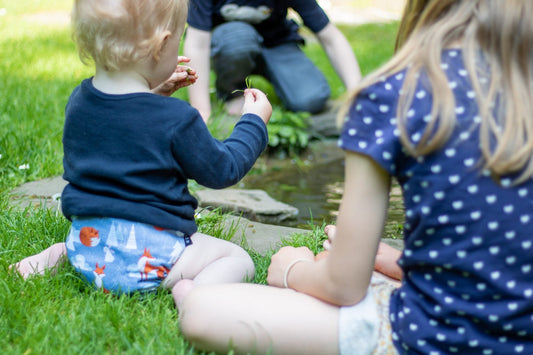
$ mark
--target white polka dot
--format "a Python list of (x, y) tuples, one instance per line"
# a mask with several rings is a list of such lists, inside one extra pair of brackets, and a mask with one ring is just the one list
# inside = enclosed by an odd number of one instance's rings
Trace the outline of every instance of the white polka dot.
[(493, 246), (489, 248), (489, 252), (493, 255), (495, 255), (499, 253), (500, 249), (501, 248), (497, 246)]
[(515, 351), (518, 353), (522, 353), (524, 349), (524, 346), (522, 345), (516, 345), (515, 347)]
[(527, 274), (531, 272), (532, 268), (533, 267), (529, 264), (525, 265), (524, 264), (521, 268), (522, 273)]
[(501, 272), (497, 271), (492, 271), (490, 275), (493, 280), (496, 280), (500, 278), (501, 274)]
[(449, 88), (453, 90), (454, 89), (458, 86), (457, 82), (453, 81), (452, 81), (448, 83)]
[(476, 286), (476, 288), (480, 291), (482, 291), (486, 289), (486, 284), (482, 283), (478, 283)]
[(529, 191), (525, 188), (523, 188), (519, 190), (518, 193), (520, 197), (524, 197), (527, 196), (528, 192)]
[(505, 260), (507, 264), (511, 265), (515, 263), (517, 259), (515, 256), (509, 256), (508, 258), (507, 256)]
[(499, 225), (500, 224), (496, 221), (492, 221), (488, 223), (488, 227), (490, 230), (494, 230), (498, 229)]
[(412, 141), (414, 142), (418, 142), (420, 140), (421, 136), (421, 134), (417, 132), (418, 133), (413, 134), (411, 137)]
[(478, 220), (481, 216), (481, 212), (479, 211), (474, 211), (470, 213), (470, 217), (474, 220)]
[(499, 318), (497, 315), (489, 315), (489, 321), (492, 322), (498, 322)]
[(458, 136), (462, 139), (461, 140), (465, 141), (463, 140), (468, 140), (470, 137), (470, 133), (468, 132), (463, 132)]
[(474, 340), (470, 340), (468, 343), (470, 347), (477, 347), (479, 345), (479, 341), (475, 339)]
[(521, 244), (522, 248), (525, 250), (530, 249), (532, 245), (532, 241), (523, 241)]
[(371, 93), (370, 92), (369, 97), (371, 100), (375, 100), (377, 97), (378, 96), (374, 93)]
[(494, 195), (488, 195), (487, 197), (486, 195), (486, 199), (485, 197), (487, 203), (492, 204), (493, 204), (497, 201), (497, 197)]
[(455, 109), (455, 113), (458, 115), (462, 115), (465, 111), (465, 108), (461, 106), (460, 107), (456, 107)]
[(443, 70), (447, 70), (449, 66), (447, 65), (449, 64), (443, 63), (442, 62), (441, 67)]
[(448, 157), (452, 157), (456, 155), (456, 149), (452, 148), (450, 148), (445, 150), (445, 155)]
[(432, 250), (434, 251), (430, 251), (429, 253), (429, 257), (432, 259), (434, 259), (438, 257), (438, 251)]
[(482, 237), (476, 236), (472, 238), (472, 241), (474, 245), (480, 245), (483, 241)]
[(516, 232), (514, 231), (508, 231), (506, 232), (505, 233), (505, 238), (509, 240), (511, 240), (515, 238), (516, 234)]
[(440, 165), (432, 165), (431, 168), (430, 168), (433, 173), (437, 174), (441, 172), (442, 168)]
[(522, 215), (521, 217), (520, 215), (520, 220), (522, 224), (526, 224), (529, 223), (530, 219), (530, 216), (528, 215)]
[(383, 131), (381, 130), (376, 130), (375, 132), (375, 136), (378, 137), (382, 137), (383, 135)]
[(412, 331), (416, 331), (418, 330), (418, 326), (415, 324), (411, 323), (409, 326), (409, 329)]
[(383, 113), (387, 113), (389, 110), (390, 109), (389, 106), (385, 105), (380, 105), (379, 107), (379, 111)]
[(368, 148), (366, 147), (368, 146), (367, 142), (363, 141), (359, 141), (361, 142), (358, 142), (358, 146), (362, 149)]
[(476, 262), (474, 263), (474, 267), (476, 270), (480, 270), (484, 267), (484, 263), (481, 261)]
[(475, 92), (470, 90), (470, 91), (467, 92), (467, 97), (471, 99), (475, 98), (476, 94), (475, 96)]
[(453, 201), (452, 203), (452, 207), (456, 210), (462, 209), (463, 205), (464, 205), (462, 201)]
[(391, 84), (390, 83), (386, 83), (385, 85), (385, 89), (387, 90), (391, 90), (393, 88)]
[(437, 191), (433, 194), (434, 196), (437, 200), (441, 200), (443, 199), (445, 195), (443, 191)]
[(459, 183), (460, 179), (459, 175), (453, 175), (448, 178), (450, 179), (448, 179), (451, 184), (455, 184)]
[(428, 215), (431, 211), (429, 207), (427, 206), (423, 206), (421, 209), (422, 213), (426, 215)]
[(356, 107), (356, 111), (361, 111), (362, 107), (362, 105), (361, 104), (357, 104)]
[(447, 246), (451, 245), (452, 241), (450, 238), (444, 238), (442, 241), (443, 244)]
[(444, 342), (445, 340), (446, 342), (446, 336), (444, 334), (438, 333), (437, 333), (436, 337), (438, 341)]
[(351, 136), (355, 136), (357, 132), (357, 130), (353, 128), (352, 128), (348, 130), (348, 134)]
[(501, 180), (501, 185), (504, 187), (510, 187), (512, 182), (511, 179), (507, 178), (505, 178)]
[(363, 120), (364, 123), (368, 125), (370, 125), (373, 121), (371, 117), (364, 117)]
[(468, 74), (467, 70), (463, 69), (460, 69), (458, 72), (460, 76), (466, 77)]
[(470, 167), (474, 165), (475, 161), (473, 158), (469, 158), (464, 160), (464, 165), (468, 167)]
[(459, 258), (465, 258), (467, 254), (467, 252), (463, 250), (458, 250), (460, 251), (456, 251), (458, 252), (456, 253)]
[(471, 185), (467, 187), (468, 192), (472, 194), (474, 194), (478, 192), (478, 186), (476, 185)]
[(410, 109), (407, 114), (407, 117), (411, 118), (415, 116), (416, 111), (414, 109)]
[(513, 212), (514, 208), (514, 206), (512, 205), (506, 205), (505, 207), (504, 205), (503, 211), (507, 214), (511, 214)]
[(421, 90), (416, 93), (416, 97), (419, 99), (424, 99), (422, 98), (426, 97), (426, 91), (422, 90)]
[[(531, 298), (529, 297), (533, 296), (533, 289), (526, 289), (524, 292), (524, 296), (528, 298)], [(533, 320), (533, 315), (532, 318)]]
[(402, 80), (404, 77), (403, 73), (400, 73), (398, 74), (394, 77), (398, 80)]
[(450, 57), (457, 57), (458, 53), (457, 51), (450, 51), (449, 54)]
[(513, 281), (508, 281), (506, 284), (506, 286), (510, 289), (511, 289), (515, 288), (516, 284), (516, 281), (512, 280)]
[(441, 215), (438, 217), (438, 221), (442, 224), (444, 224), (448, 222), (449, 221), (449, 217), (446, 215)]

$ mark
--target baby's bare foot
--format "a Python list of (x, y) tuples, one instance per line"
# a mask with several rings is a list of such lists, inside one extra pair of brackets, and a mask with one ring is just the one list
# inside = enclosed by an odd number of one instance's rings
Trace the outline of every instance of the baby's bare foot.
[(55, 268), (66, 254), (65, 243), (57, 243), (39, 253), (28, 257), (15, 264), (10, 265), (9, 268), (16, 271), (25, 279), (32, 275), (42, 275), (46, 270)]

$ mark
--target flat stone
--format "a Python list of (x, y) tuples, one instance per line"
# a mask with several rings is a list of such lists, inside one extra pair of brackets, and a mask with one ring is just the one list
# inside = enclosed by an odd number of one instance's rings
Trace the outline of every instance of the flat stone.
[(67, 183), (61, 176), (49, 178), (26, 183), (18, 187), (11, 191), (11, 196), (10, 205), (23, 208), (31, 206), (36, 207), (42, 207), (51, 208), (58, 211), (60, 204), (60, 195)]
[(207, 189), (194, 192), (197, 198), (200, 206), (206, 208), (218, 208), (225, 212), (234, 212), (248, 219), (258, 221), (264, 223), (277, 223), (284, 220), (296, 217), (298, 214), (298, 209), (294, 207), (273, 199), (263, 190), (228, 189), (218, 190)]
[(270, 251), (279, 249), (282, 240), (289, 240), (295, 233), (300, 234), (307, 234), (311, 231), (302, 229), (281, 226), (268, 224), (252, 221), (242, 217), (238, 217), (227, 215), (223, 222), (225, 230), (229, 233), (233, 233), (232, 242), (263, 255)]

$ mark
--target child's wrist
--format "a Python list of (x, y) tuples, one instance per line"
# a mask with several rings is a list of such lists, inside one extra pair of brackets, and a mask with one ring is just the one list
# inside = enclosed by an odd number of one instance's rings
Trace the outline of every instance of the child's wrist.
[(294, 266), (298, 263), (301, 262), (312, 262), (312, 260), (305, 258), (300, 258), (291, 262), (287, 267), (284, 274), (283, 283), (284, 288), (289, 288), (288, 283), (288, 277), (289, 273), (293, 267)]

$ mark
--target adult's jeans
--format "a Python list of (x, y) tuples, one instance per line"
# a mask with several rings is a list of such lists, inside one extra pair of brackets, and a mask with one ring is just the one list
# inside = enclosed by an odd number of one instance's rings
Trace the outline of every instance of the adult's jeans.
[(218, 97), (224, 100), (231, 99), (233, 90), (244, 89), (246, 77), (252, 74), (262, 75), (271, 82), (276, 93), (286, 108), (292, 111), (306, 111), (314, 113), (322, 110), (330, 96), (330, 88), (323, 74), (301, 50), (298, 43), (294, 42), (285, 43), (274, 47), (263, 47), (263, 39), (252, 25), (236, 21), (222, 24), (215, 28), (212, 33), (211, 48), (211, 58), (216, 76), (216, 88)]

